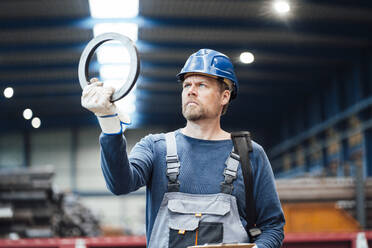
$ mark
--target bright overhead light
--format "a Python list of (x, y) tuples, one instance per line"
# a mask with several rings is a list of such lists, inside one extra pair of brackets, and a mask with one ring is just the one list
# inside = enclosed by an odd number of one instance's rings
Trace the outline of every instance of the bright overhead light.
[(33, 114), (32, 110), (27, 108), (27, 110), (26, 108), (23, 112), (23, 117), (27, 120), (31, 119), (33, 115)]
[(95, 18), (132, 18), (137, 16), (138, 14), (139, 2), (138, 0), (132, 0), (128, 1), (122, 0), (89, 0), (89, 4), (90, 8), (91, 16)]
[(133, 41), (137, 41), (138, 35), (138, 24), (134, 23), (100, 23), (95, 25), (94, 24), (93, 30), (94, 36), (109, 32), (113, 32), (122, 34), (128, 37)]
[[(136, 101), (136, 97), (135, 93), (136, 89), (136, 83), (131, 90), (128, 95), (127, 95), (123, 98), (115, 102), (115, 105), (119, 107), (119, 109), (122, 109), (126, 112), (124, 113), (130, 114), (134, 113), (136, 109), (135, 103)], [(103, 81), (105, 86), (108, 87), (113, 87), (116, 89), (121, 88), (124, 80), (125, 79), (121, 80), (105, 80)]]
[[(108, 42), (96, 51), (98, 62), (100, 65), (100, 76), (105, 85), (117, 88), (122, 86), (122, 82), (128, 77), (130, 69), (130, 57), (128, 52), (119, 44), (112, 42)], [(128, 1), (120, 0), (89, 0), (91, 15), (94, 18), (108, 18), (112, 19), (119, 18), (133, 18), (138, 16), (139, 8), (139, 0), (132, 0)], [(113, 32), (122, 34), (128, 37), (134, 42), (136, 42), (138, 38), (138, 24), (134, 23), (128, 23), (116, 22), (113, 19), (113, 23), (99, 23), (94, 26), (93, 30), (94, 36), (109, 32)], [(123, 105), (127, 112), (132, 114), (135, 110), (135, 106), (134, 104), (136, 99), (134, 87), (129, 94), (124, 98), (115, 103), (119, 105)]]
[(116, 64), (121, 63), (126, 64), (130, 64), (130, 58), (128, 50), (120, 44), (107, 42), (108, 44), (105, 43), (103, 46), (99, 47), (97, 51), (96, 50), (97, 58), (99, 64)]
[(35, 128), (39, 128), (41, 124), (41, 120), (37, 117), (34, 117), (31, 122), (32, 126)]
[(245, 64), (249, 64), (253, 62), (254, 62), (254, 55), (252, 53), (248, 52), (244, 52), (242, 53), (241, 53), (240, 57), (240, 61)]
[(13, 88), (11, 87), (7, 87), (4, 91), (3, 93), (6, 98), (11, 98), (13, 96), (14, 92)]
[(128, 76), (129, 75), (130, 67), (129, 65), (123, 65), (117, 64), (119, 65), (102, 65), (99, 70), (101, 78), (104, 80), (102, 81), (109, 80), (118, 80), (116, 79), (122, 80), (124, 81)]
[[(98, 49), (96, 53), (99, 64), (103, 65), (106, 64), (126, 64), (129, 69), (130, 60), (130, 56), (128, 51), (118, 42), (113, 41), (106, 43)], [(128, 37), (135, 42), (138, 36), (138, 25), (129, 23), (104, 23), (100, 24), (96, 24), (93, 29), (94, 32), (94, 36), (105, 33), (109, 32), (113, 32), (122, 34)], [(116, 79), (126, 77), (122, 76), (116, 77), (117, 73), (110, 75), (105, 73), (108, 69), (102, 69), (101, 73), (108, 76), (103, 77)], [(121, 73), (129, 73), (126, 69)], [(120, 67), (119, 70), (123, 70), (123, 67)]]
[[(123, 87), (124, 83), (126, 82), (126, 78), (120, 79), (104, 79), (104, 78), (100, 81), (102, 81), (105, 87), (111, 87), (115, 88), (116, 91)], [(136, 87), (136, 83), (131, 90), (131, 93)]]
[(115, 102), (116, 106), (120, 106), (119, 108), (124, 110), (127, 114), (131, 114), (135, 112), (136, 108), (135, 104), (136, 100), (136, 97), (134, 93), (134, 92), (133, 88), (130, 93), (126, 96), (118, 101)]
[(285, 14), (289, 12), (290, 10), (290, 6), (288, 2), (287, 1), (283, 1), (279, 0), (280, 1), (275, 1), (273, 4), (274, 9), (280, 14)]

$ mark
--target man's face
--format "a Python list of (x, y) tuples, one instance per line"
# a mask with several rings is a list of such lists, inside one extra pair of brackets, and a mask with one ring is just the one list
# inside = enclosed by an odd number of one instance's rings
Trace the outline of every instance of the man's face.
[(228, 103), (229, 92), (227, 97), (225, 93), (221, 93), (219, 83), (216, 79), (201, 75), (191, 75), (186, 78), (183, 83), (182, 100), (182, 112), (185, 119), (191, 121), (195, 121), (203, 119), (215, 118), (219, 116), (221, 112), (223, 105)]

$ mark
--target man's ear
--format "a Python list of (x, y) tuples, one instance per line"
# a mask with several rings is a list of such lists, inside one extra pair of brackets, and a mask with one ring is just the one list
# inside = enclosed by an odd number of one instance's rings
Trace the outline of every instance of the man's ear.
[(231, 92), (228, 90), (224, 90), (222, 93), (221, 98), (222, 96), (222, 105), (225, 105), (229, 103), (231, 96)]

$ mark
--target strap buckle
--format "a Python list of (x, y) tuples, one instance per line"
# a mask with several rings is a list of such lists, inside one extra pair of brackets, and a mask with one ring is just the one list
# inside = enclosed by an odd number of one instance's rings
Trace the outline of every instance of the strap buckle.
[(237, 172), (240, 160), (240, 156), (233, 152), (231, 152), (225, 163), (226, 164), (226, 168), (224, 169), (225, 183), (227, 184), (231, 184), (237, 177)]
[(231, 184), (237, 177), (237, 172), (235, 171), (230, 170), (227, 168), (224, 169), (225, 182), (229, 184)]
[(222, 182), (220, 185), (221, 189), (221, 193), (230, 194), (232, 194), (234, 188), (232, 183), (228, 183)]
[(170, 175), (179, 175), (179, 169), (180, 165), (178, 157), (178, 155), (167, 155), (166, 157), (167, 169), (166, 174), (169, 178)]
[(178, 155), (166, 155), (166, 160), (167, 164), (170, 163), (175, 163), (179, 162), (179, 160)]
[(180, 184), (177, 181), (177, 177), (179, 174), (179, 169), (180, 165), (178, 157), (178, 155), (167, 155), (166, 158), (167, 167), (166, 174), (169, 179), (170, 182), (172, 183), (176, 183)]
[(179, 192), (180, 184), (178, 180), (177, 179), (174, 183), (168, 182), (168, 192)]
[(166, 175), (168, 179), (168, 192), (179, 192), (179, 190), (180, 184), (178, 180), (178, 176), (180, 173), (180, 162), (179, 158), (177, 154), (177, 148), (175, 136), (174, 132), (170, 132), (165, 134), (166, 146)]
[(230, 155), (230, 157), (238, 161), (240, 161), (240, 157), (237, 153), (233, 152), (231, 152)]
[(231, 152), (225, 163), (228, 170), (233, 171), (237, 171), (239, 166), (240, 160), (240, 156), (237, 154), (233, 152)]

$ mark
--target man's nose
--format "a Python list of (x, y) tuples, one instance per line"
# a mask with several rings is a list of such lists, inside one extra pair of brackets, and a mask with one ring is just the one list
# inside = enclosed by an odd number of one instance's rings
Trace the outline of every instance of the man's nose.
[(192, 85), (194, 84), (190, 85), (190, 86), (188, 90), (188, 95), (197, 95), (197, 89), (196, 85)]

